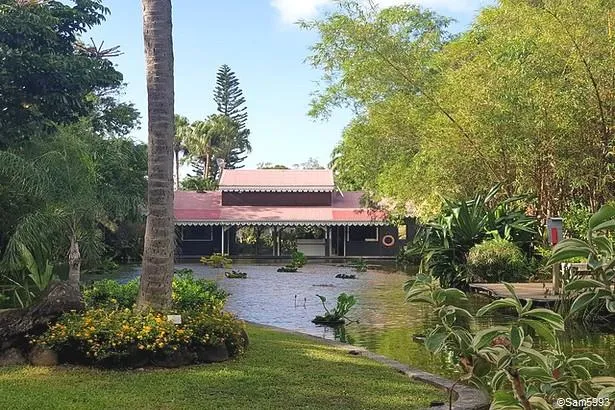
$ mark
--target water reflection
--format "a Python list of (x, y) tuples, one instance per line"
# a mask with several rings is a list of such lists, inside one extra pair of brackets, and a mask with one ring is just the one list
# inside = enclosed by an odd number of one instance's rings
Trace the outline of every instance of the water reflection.
[[(356, 280), (334, 278), (338, 273), (357, 274), (352, 269), (335, 265), (309, 264), (302, 268), (300, 273), (276, 273), (277, 266), (263, 265), (234, 264), (234, 269), (248, 272), (248, 279), (227, 279), (223, 269), (214, 269), (198, 264), (180, 264), (177, 268), (192, 268), (199, 277), (215, 280), (225, 289), (231, 293), (226, 308), (235, 313), (242, 319), (303, 332), (324, 338), (341, 340), (366, 348), (407, 364), (429, 371), (455, 377), (454, 359), (447, 354), (431, 355), (414, 336), (424, 334), (436, 321), (433, 311), (424, 305), (409, 305), (404, 302), (403, 284), (408, 279), (405, 275), (384, 271), (375, 271), (359, 274)], [(615, 375), (615, 329), (598, 331), (583, 329), (571, 329), (562, 336), (562, 343), (567, 351), (577, 353), (590, 351), (601, 354), (611, 366), (603, 374)], [(310, 322), (317, 315), (324, 312), (316, 293), (325, 296), (329, 306), (333, 307), (337, 295), (343, 292), (355, 295), (359, 301), (348, 316), (359, 321), (337, 329), (316, 325)], [(476, 328), (506, 323), (510, 318), (501, 313), (483, 318), (472, 326)], [(126, 281), (139, 275), (140, 267), (132, 267), (113, 278), (121, 281)], [(474, 311), (489, 301), (473, 294), (470, 298), (470, 310)]]

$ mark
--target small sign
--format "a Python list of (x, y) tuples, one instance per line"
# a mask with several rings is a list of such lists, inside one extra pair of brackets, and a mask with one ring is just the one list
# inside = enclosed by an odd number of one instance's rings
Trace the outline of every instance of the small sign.
[(174, 324), (178, 325), (182, 323), (181, 315), (167, 315), (167, 319)]
[(554, 246), (562, 239), (563, 219), (559, 217), (552, 217), (547, 220), (547, 233), (550, 244)]

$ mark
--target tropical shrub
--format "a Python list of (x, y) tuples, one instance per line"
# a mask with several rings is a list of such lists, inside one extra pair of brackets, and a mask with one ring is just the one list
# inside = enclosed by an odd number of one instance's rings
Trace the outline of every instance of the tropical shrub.
[(571, 238), (563, 240), (555, 246), (548, 264), (553, 265), (568, 261), (574, 258), (587, 258), (587, 265), (591, 272), (591, 277), (575, 277), (565, 283), (561, 293), (563, 298), (574, 300), (565, 314), (570, 319), (581, 316), (589, 309), (594, 309), (598, 303), (611, 313), (615, 313), (615, 292), (612, 287), (615, 282), (615, 243), (612, 238), (615, 230), (615, 206), (605, 205), (589, 219), (586, 239)]
[(146, 362), (158, 356), (171, 353), (178, 350), (193, 351), (202, 347), (225, 344), (232, 356), (241, 353), (246, 344), (245, 333), (242, 323), (229, 313), (213, 310), (203, 309), (186, 312), (182, 315), (183, 322), (178, 325), (171, 322), (164, 314), (149, 312), (141, 313), (128, 309), (90, 309), (83, 313), (67, 313), (44, 334), (32, 342), (51, 348), (67, 358), (69, 362), (88, 363), (122, 363), (124, 359), (129, 363), (137, 357)]
[(218, 287), (216, 282), (203, 279), (198, 279), (193, 276), (192, 272), (184, 272), (176, 275), (173, 280), (172, 287), (172, 297), (174, 309), (181, 311), (202, 308), (200, 307), (207, 306), (216, 309), (222, 309), (229, 294)]
[(346, 316), (351, 309), (356, 303), (356, 298), (352, 295), (348, 295), (345, 293), (341, 293), (338, 297), (335, 309), (331, 312), (326, 305), (326, 297), (320, 295), (316, 295), (320, 300), (325, 311), (325, 315), (320, 315), (315, 317), (311, 322), (318, 324), (337, 325), (344, 324), (346, 320), (350, 320)]
[(467, 259), (467, 268), (472, 280), (482, 281), (491, 283), (504, 281), (511, 282), (515, 282), (520, 280), (529, 276), (528, 263), (520, 249), (515, 244), (504, 239), (494, 239), (484, 241), (470, 249)]
[(303, 267), (307, 262), (307, 258), (305, 256), (302, 252), (294, 251), (292, 255), (292, 259), (290, 265), (299, 268)]
[(215, 253), (208, 257), (201, 257), (200, 262), (209, 266), (216, 268), (230, 268), (232, 264), (232, 259), (227, 257), (220, 253)]
[(354, 261), (353, 260), (352, 266), (354, 267), (355, 271), (360, 273), (367, 272), (368, 268), (368, 266), (366, 262), (361, 258)]
[(83, 288), (82, 293), (84, 298), (84, 302), (87, 308), (118, 308), (116, 309), (132, 308), (136, 302), (139, 289), (139, 278), (130, 281), (124, 284), (121, 284), (115, 280), (107, 279), (94, 282), (90, 285)]
[[(206, 307), (221, 310), (229, 294), (219, 288), (215, 282), (203, 279), (196, 279), (191, 269), (177, 270), (172, 285), (173, 310), (181, 311)], [(83, 289), (84, 302), (87, 308), (110, 308), (115, 309), (132, 308), (136, 302), (139, 285), (138, 278), (123, 284), (108, 279), (95, 282)]]
[[(457, 359), (457, 364), (462, 373), (461, 380), (475, 385), (492, 395), (491, 409), (551, 409), (558, 398), (584, 399), (591, 398), (615, 398), (615, 378), (593, 377), (590, 372), (595, 368), (607, 366), (605, 362), (599, 355), (591, 353), (578, 354), (568, 357), (562, 352), (557, 335), (565, 330), (564, 321), (560, 315), (548, 309), (532, 309), (532, 302), (521, 303), (511, 285), (506, 285), (512, 297), (494, 301), (478, 310), (475, 316), (480, 317), (497, 310), (504, 309), (515, 311), (515, 316), (508, 326), (497, 326), (473, 332), (469, 325), (475, 318), (466, 308), (467, 296), (456, 288), (443, 289), (432, 276), (422, 274), (407, 284), (407, 300), (412, 303), (425, 303), (434, 309), (440, 321), (426, 336), (424, 345), (431, 352), (447, 351)], [(539, 341), (545, 348), (539, 349)]]
[(476, 245), (489, 238), (504, 238), (514, 243), (525, 252), (529, 253), (536, 235), (538, 222), (535, 218), (526, 215), (520, 203), (527, 198), (523, 196), (512, 197), (500, 202), (495, 202), (495, 197), (499, 190), (499, 186), (495, 186), (484, 196), (480, 194), (468, 201), (455, 201), (445, 200), (442, 213), (419, 228), (413, 240), (407, 247), (408, 256), (416, 256), (421, 257), (420, 272), (428, 272), (438, 279), (444, 287), (468, 287), (469, 276), (466, 264), (469, 251)]

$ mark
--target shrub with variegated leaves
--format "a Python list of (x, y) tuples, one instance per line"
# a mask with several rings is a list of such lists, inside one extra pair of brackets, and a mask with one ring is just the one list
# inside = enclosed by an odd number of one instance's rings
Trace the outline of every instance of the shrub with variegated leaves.
[[(453, 352), (463, 373), (461, 380), (471, 383), (491, 394), (493, 399), (491, 409), (552, 409), (558, 398), (580, 399), (585, 398), (608, 397), (615, 400), (615, 378), (605, 377), (592, 378), (591, 369), (607, 366), (605, 362), (599, 355), (588, 353), (568, 356), (562, 351), (557, 334), (565, 330), (564, 321), (559, 314), (545, 308), (533, 308), (531, 301), (523, 303), (517, 297), (513, 286), (505, 284), (511, 294), (510, 298), (497, 300), (479, 309), (474, 317), (465, 307), (467, 296), (458, 289), (444, 289), (429, 275), (420, 275), (407, 284), (407, 300), (412, 303), (427, 303), (434, 309), (440, 321), (427, 335), (424, 343), (426, 348), (433, 352), (447, 351)], [(503, 309), (516, 313), (509, 326), (496, 326), (474, 332), (469, 325), (473, 319)], [(548, 348), (538, 348), (539, 341)]]

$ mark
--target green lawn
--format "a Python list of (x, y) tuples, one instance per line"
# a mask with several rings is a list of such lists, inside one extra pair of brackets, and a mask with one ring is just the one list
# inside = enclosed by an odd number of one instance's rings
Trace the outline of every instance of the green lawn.
[(307, 338), (251, 326), (248, 330), (251, 340), (249, 351), (243, 356), (227, 363), (195, 366), (175, 370), (113, 371), (61, 367), (55, 368), (16, 367), (0, 369), (0, 409), (99, 409), (103, 408), (156, 409), (287, 409), (293, 408), (316, 409), (399, 409), (426, 408), (432, 400), (444, 400), (445, 394), (429, 386), (414, 382), (396, 371), (363, 357), (350, 355), (342, 349)]

